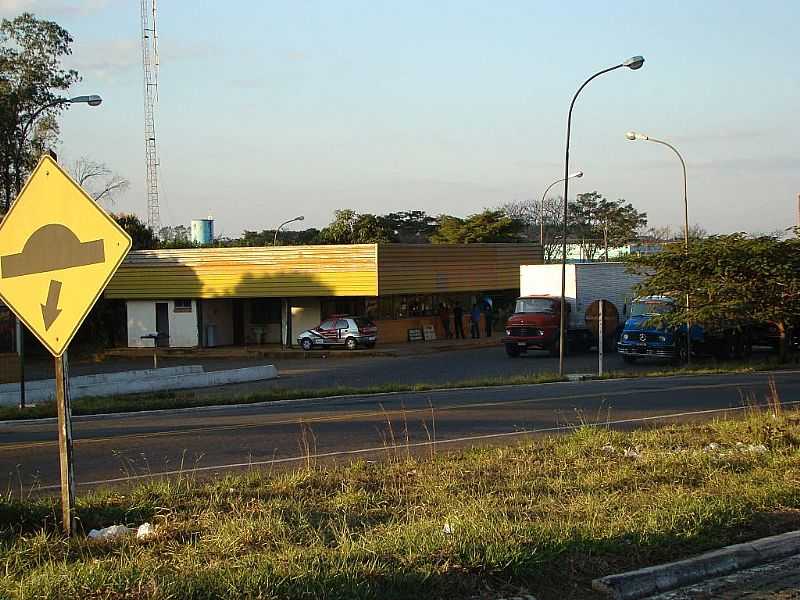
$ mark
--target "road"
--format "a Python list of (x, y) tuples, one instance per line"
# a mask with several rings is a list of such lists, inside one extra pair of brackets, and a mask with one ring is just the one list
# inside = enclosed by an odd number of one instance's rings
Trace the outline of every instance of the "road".
[[(741, 407), (745, 402), (764, 400), (769, 393), (769, 380), (773, 379), (782, 402), (800, 402), (800, 371), (770, 373), (616, 380), (452, 390), (316, 400), (305, 400), (240, 406), (74, 418), (76, 478), (79, 484), (90, 485), (123, 477), (198, 468), (212, 474), (232, 467), (275, 463), (292, 465), (304, 456), (337, 454), (337, 459), (381, 455), (383, 446), (411, 444), (417, 452), (429, 452), (434, 441), (437, 451), (467, 445), (513, 441), (531, 433), (554, 431), (584, 422), (612, 420), (620, 427), (648, 426), (657, 416)], [(51, 421), (0, 424), (0, 474), (6, 477), (9, 489), (27, 490), (36, 485), (47, 488), (58, 483), (58, 472), (55, 423)], [(704, 419), (723, 412), (676, 416), (673, 420)], [(352, 453), (366, 448), (371, 452)]]

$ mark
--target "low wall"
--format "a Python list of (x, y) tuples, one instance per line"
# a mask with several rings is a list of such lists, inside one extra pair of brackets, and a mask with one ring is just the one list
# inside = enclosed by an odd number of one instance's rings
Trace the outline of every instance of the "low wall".
[[(433, 325), (436, 332), (437, 339), (446, 339), (444, 328), (440, 319), (436, 316), (430, 316), (428, 317), (412, 317), (403, 319), (387, 320), (378, 320), (374, 322), (378, 329), (378, 344), (385, 343), (399, 343), (408, 341), (408, 330), (416, 328), (421, 329), (427, 325)], [(469, 316), (465, 314), (463, 318), (463, 331), (466, 338), (470, 337), (470, 320)], [(455, 336), (454, 319), (451, 315), (450, 322), (450, 330), (452, 335)], [(485, 334), (484, 321), (484, 317), (482, 314), (480, 323), (481, 336)]]
[[(272, 365), (267, 365), (219, 371), (204, 372), (201, 365), (184, 366), (91, 375), (70, 378), (70, 397), (74, 399), (90, 396), (113, 396), (160, 391), (198, 388), (273, 379), (278, 377), (277, 369)], [(53, 379), (31, 381), (26, 386), (26, 401), (32, 403), (51, 402), (55, 400), (55, 383)], [(16, 406), (19, 401), (18, 386), (13, 384), (0, 385), (0, 406)]]

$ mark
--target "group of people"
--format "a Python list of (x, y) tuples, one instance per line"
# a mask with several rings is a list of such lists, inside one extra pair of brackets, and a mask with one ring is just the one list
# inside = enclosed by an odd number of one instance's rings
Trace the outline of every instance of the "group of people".
[[(452, 317), (455, 331), (451, 331), (451, 309), (444, 303), (440, 303), (439, 308), (439, 317), (447, 339), (465, 339), (463, 324), (464, 320), (464, 310), (461, 305), (457, 300), (452, 307)], [(486, 298), (479, 302), (473, 303), (472, 307), (469, 313), (471, 338), (476, 339), (481, 338), (480, 326), (482, 314), (484, 317), (485, 336), (492, 337), (492, 304), (490, 299)]]

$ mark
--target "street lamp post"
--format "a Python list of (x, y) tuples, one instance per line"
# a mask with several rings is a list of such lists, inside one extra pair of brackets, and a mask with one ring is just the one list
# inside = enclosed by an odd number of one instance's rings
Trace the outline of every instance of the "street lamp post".
[[(41, 113), (49, 108), (63, 104), (86, 103), (90, 106), (97, 106), (102, 103), (102, 99), (98, 94), (77, 96), (72, 98), (59, 98), (44, 105), (33, 112), (26, 120), (21, 130), (16, 153), (15, 178), (15, 195), (19, 195), (21, 187), (20, 167), (22, 150), (30, 128)], [(15, 319), (16, 323), (17, 352), (19, 357), (20, 396), (19, 405), (20, 410), (25, 408), (25, 393), (24, 338), (24, 329), (20, 319)]]
[[(663, 140), (660, 140), (638, 132), (632, 131), (628, 131), (625, 135), (627, 139), (633, 141), (638, 140), (645, 141), (649, 141), (663, 145), (671, 149), (679, 159), (681, 164), (683, 173), (684, 225), (684, 239), (685, 251), (688, 258), (689, 242), (689, 228), (688, 207), (687, 184), (687, 178), (685, 161), (679, 151), (671, 144)], [(691, 365), (691, 321), (687, 318), (687, 332), (686, 336), (687, 352), (687, 365)], [(687, 315), (690, 307), (690, 297), (688, 288), (687, 286), (686, 297), (686, 303)]]
[(286, 225), (293, 222), (298, 221), (304, 221), (304, 217), (302, 215), (286, 221), (280, 224), (275, 231), (273, 246), (277, 245), (277, 240), (278, 234), (281, 228)]
[[(540, 210), (540, 245), (543, 246), (544, 244), (544, 210), (546, 195), (549, 190), (555, 185), (564, 181), (564, 178), (556, 180), (547, 187), (542, 195)], [(584, 175), (582, 171), (578, 171), (568, 176), (570, 178), (580, 178)]]
[(559, 340), (559, 375), (563, 377), (564, 373), (564, 362), (566, 339), (566, 300), (565, 296), (566, 288), (566, 275), (568, 199), (569, 165), (569, 153), (572, 111), (578, 96), (583, 89), (594, 79), (608, 72), (624, 67), (634, 70), (641, 68), (645, 59), (641, 56), (634, 56), (615, 66), (601, 70), (590, 77), (578, 88), (571, 102), (568, 115), (565, 156), (563, 212), (563, 226), (561, 284), (560, 323)]

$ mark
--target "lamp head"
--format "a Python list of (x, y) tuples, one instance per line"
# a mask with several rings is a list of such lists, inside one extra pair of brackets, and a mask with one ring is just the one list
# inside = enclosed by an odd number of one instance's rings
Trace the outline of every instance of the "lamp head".
[(648, 140), (649, 138), (647, 135), (633, 131), (629, 131), (624, 135), (627, 139), (632, 141), (637, 140)]
[(294, 220), (298, 221), (302, 221), (304, 220), (304, 216), (302, 215), (300, 216), (299, 216)]
[(642, 67), (645, 61), (644, 57), (640, 56), (635, 56), (623, 61), (622, 65), (631, 69), (632, 70), (636, 70)]
[(580, 178), (583, 176), (583, 172), (582, 171), (578, 171), (569, 175), (569, 178)]
[(102, 104), (102, 98), (98, 95), (94, 94), (92, 95), (87, 95), (79, 96), (69, 99), (68, 103), (86, 103), (93, 107)]

